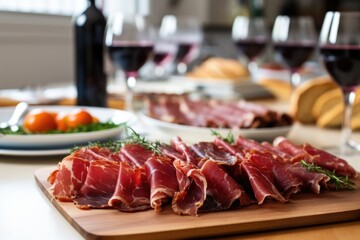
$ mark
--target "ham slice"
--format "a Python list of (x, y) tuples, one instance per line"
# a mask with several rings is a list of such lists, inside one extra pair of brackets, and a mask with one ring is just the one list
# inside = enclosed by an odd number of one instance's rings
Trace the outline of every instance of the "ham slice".
[(117, 154), (114, 153), (111, 149), (95, 146), (93, 147), (83, 147), (73, 153), (74, 156), (80, 157), (85, 159), (89, 161), (96, 160), (107, 160), (120, 161), (121, 159), (121, 157)]
[(120, 149), (120, 153), (124, 156), (123, 160), (136, 166), (140, 167), (144, 166), (145, 162), (154, 154), (152, 150), (148, 149), (147, 149), (143, 146), (139, 144), (126, 144)]
[(288, 164), (284, 164), (274, 159), (270, 153), (264, 153), (256, 151), (252, 151), (252, 152), (248, 154), (249, 161), (261, 171), (280, 191), (285, 199), (289, 199), (290, 195), (300, 192), (303, 183), (300, 179), (293, 175), (291, 171), (288, 170), (289, 166)]
[(172, 139), (171, 143), (174, 148), (180, 153), (181, 153), (184, 159), (186, 159), (187, 163), (192, 164), (196, 166), (198, 162), (198, 158), (197, 160), (196, 157), (189, 147), (184, 143), (180, 137), (176, 137)]
[(241, 185), (240, 185), (216, 163), (208, 159), (201, 168), (201, 173), (205, 176), (207, 183), (207, 188), (206, 192), (211, 198), (206, 199), (211, 199), (211, 203), (205, 203), (201, 211), (216, 211), (229, 209), (232, 206), (237, 202), (239, 206), (244, 206), (248, 205), (253, 202), (250, 197), (246, 194)]
[(179, 192), (176, 192), (172, 201), (172, 208), (174, 212), (180, 215), (186, 215), (197, 216), (199, 208), (202, 206), (206, 198), (207, 181), (201, 171), (194, 166), (190, 164), (180, 160), (176, 159), (173, 163), (176, 170), (176, 174), (179, 185)]
[(74, 201), (77, 207), (82, 209), (97, 208), (109, 208), (108, 201), (112, 196), (115, 190), (116, 185), (119, 172), (119, 162), (112, 161), (106, 160), (97, 160), (92, 162), (91, 160), (86, 179), (79, 192), (74, 199)]
[(172, 146), (170, 145), (165, 144), (161, 144), (160, 146), (159, 144), (159, 148), (162, 154), (167, 157), (173, 160), (178, 159), (183, 160), (181, 161), (186, 161), (185, 157)]
[(235, 128), (258, 128), (291, 125), (293, 121), (289, 115), (276, 112), (258, 104), (251, 103), (244, 101), (239, 101), (234, 103), (212, 100), (193, 100), (185, 96), (165, 95), (161, 95), (157, 97), (151, 95), (146, 102), (149, 116), (160, 120), (175, 123), (200, 127), (211, 127), (216, 128), (220, 127)]
[(323, 150), (314, 147), (309, 144), (304, 144), (303, 146), (299, 146), (293, 143), (287, 139), (283, 137), (279, 137), (274, 140), (274, 145), (283, 151), (293, 156), (291, 160), (293, 162), (304, 160), (307, 162), (312, 163), (323, 168), (331, 171), (335, 171), (336, 174), (344, 176), (355, 177), (357, 174), (356, 170), (345, 161), (345, 160), (335, 156)]
[(142, 211), (151, 208), (150, 203), (150, 189), (145, 172), (144, 168), (130, 166), (127, 162), (121, 162), (120, 164), (118, 177), (116, 183), (116, 188), (113, 195), (108, 201), (108, 205), (121, 211), (128, 212)]
[(169, 200), (174, 196), (175, 192), (178, 192), (178, 182), (176, 176), (176, 171), (173, 165), (173, 162), (169, 159), (165, 157), (153, 156), (146, 161), (145, 166), (145, 170), (147, 177), (147, 181), (149, 182), (151, 191), (150, 199), (150, 203), (151, 207), (155, 209), (157, 212), (161, 210), (161, 206)]
[(290, 172), (295, 176), (303, 182), (302, 187), (303, 189), (307, 189), (311, 191), (316, 194), (320, 194), (321, 187), (323, 187), (327, 188), (327, 183), (330, 179), (327, 175), (320, 173), (311, 172), (307, 171), (304, 167), (301, 166), (300, 162), (296, 162), (296, 163), (287, 165), (287, 170)]
[(196, 155), (197, 153), (197, 156), (202, 158), (206, 160), (210, 160), (222, 165), (233, 165), (237, 163), (237, 157), (233, 155), (224, 150), (217, 147), (214, 143), (210, 142), (200, 142), (198, 143), (193, 145), (191, 148)]
[(235, 147), (226, 142), (218, 137), (216, 137), (213, 141), (214, 144), (219, 147), (224, 149), (224, 150), (237, 157), (237, 159), (241, 161), (245, 160), (245, 154), (241, 151)]
[(73, 199), (78, 193), (80, 189), (83, 185), (85, 181), (88, 171), (89, 161), (79, 157), (75, 157), (74, 155), (69, 155), (62, 160), (58, 165), (58, 169), (52, 172), (48, 178), (48, 180), (52, 185), (51, 190), (55, 198), (61, 201), (72, 201)]
[(270, 181), (261, 171), (261, 170), (252, 164), (251, 161), (244, 161), (241, 163), (241, 167), (244, 172), (247, 176), (251, 185), (254, 195), (259, 205), (263, 204), (265, 200), (265, 199), (270, 198), (275, 199), (283, 203), (287, 201), (282, 195), (276, 187), (273, 182)]

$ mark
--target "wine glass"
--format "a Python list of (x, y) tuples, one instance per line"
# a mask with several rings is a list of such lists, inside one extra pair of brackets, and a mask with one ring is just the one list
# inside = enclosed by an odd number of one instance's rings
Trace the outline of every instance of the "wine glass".
[(264, 50), (268, 41), (268, 34), (266, 28), (264, 19), (259, 17), (257, 18), (250, 18), (246, 16), (237, 16), (234, 21), (232, 27), (232, 38), (235, 43), (237, 48), (247, 57), (248, 61), (248, 69), (251, 74), (257, 69), (256, 59)]
[(352, 106), (355, 98), (355, 91), (360, 82), (360, 13), (358, 12), (328, 12), (325, 16), (321, 31), (319, 44), (320, 50), (324, 64), (328, 72), (341, 89), (343, 94), (344, 106), (340, 145), (337, 152), (341, 155), (346, 155), (350, 154), (354, 151), (360, 151), (360, 146), (351, 139), (352, 130), (351, 125)]
[(173, 60), (176, 54), (178, 49), (176, 44), (170, 40), (166, 34), (164, 34), (158, 29), (156, 32), (156, 38), (154, 44), (154, 54), (153, 61), (155, 65), (155, 69), (154, 70), (155, 76), (157, 79), (166, 77), (165, 76), (165, 70), (166, 66), (170, 64)]
[(134, 111), (133, 104), (134, 87), (135, 87), (138, 75), (138, 70), (145, 64), (152, 54), (153, 50), (153, 29), (147, 24), (146, 17), (139, 15), (126, 15), (120, 12), (115, 12), (108, 18), (105, 36), (105, 44), (108, 49), (110, 57), (116, 68), (120, 69), (124, 72), (126, 80), (126, 87), (125, 106), (128, 111)]
[(284, 63), (290, 70), (291, 74), (290, 81), (292, 87), (294, 88), (301, 83), (301, 77), (299, 73), (300, 68), (311, 56), (316, 46), (317, 38), (313, 20), (311, 17), (304, 16), (298, 17), (281, 16), (276, 17), (272, 33), (272, 37), (275, 53)]
[(176, 68), (176, 73), (181, 75), (186, 73), (188, 69), (188, 64), (196, 58), (199, 53), (201, 44), (203, 40), (203, 35), (201, 25), (195, 18), (189, 17), (178, 17), (171, 15), (167, 15), (163, 17), (160, 28), (160, 34), (167, 37), (171, 42), (176, 43), (178, 48), (174, 60)]

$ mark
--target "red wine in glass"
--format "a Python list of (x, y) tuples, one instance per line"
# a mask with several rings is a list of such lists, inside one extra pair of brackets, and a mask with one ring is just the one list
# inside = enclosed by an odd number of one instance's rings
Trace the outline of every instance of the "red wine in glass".
[(180, 63), (186, 63), (190, 60), (189, 59), (190, 54), (195, 47), (195, 44), (191, 43), (179, 43), (178, 45), (178, 49), (177, 53), (175, 57), (175, 60)]
[(137, 72), (146, 62), (150, 57), (152, 53), (153, 47), (152, 43), (145, 43), (133, 44), (125, 42), (120, 42), (118, 43), (114, 43), (114, 45), (108, 47), (111, 58), (114, 63), (125, 72)]
[(312, 54), (315, 48), (315, 43), (291, 43), (285, 42), (287, 43), (278, 43), (274, 44), (274, 48), (277, 55), (278, 54), (286, 65), (290, 68), (296, 70), (300, 68), (310, 57)]
[(346, 91), (354, 91), (356, 87), (360, 84), (360, 46), (334, 45), (323, 45), (320, 49), (326, 69), (336, 82)]
[(267, 43), (265, 40), (261, 41), (253, 40), (238, 40), (236, 41), (235, 42), (235, 46), (236, 45), (238, 49), (246, 55), (250, 61), (253, 61), (265, 48)]
[(156, 65), (161, 65), (165, 64), (169, 59), (170, 61), (171, 55), (169, 52), (162, 52), (158, 51), (160, 52), (154, 52), (153, 60)]
[(320, 39), (319, 43), (320, 51), (325, 66), (332, 79), (341, 87), (343, 98), (343, 105), (344, 107), (342, 119), (342, 125), (340, 137), (340, 143), (338, 148), (333, 149), (334, 153), (343, 156), (351, 154), (359, 154), (360, 150), (360, 144), (352, 140), (352, 111), (355, 100), (356, 90), (360, 82), (360, 38), (358, 37), (360, 33), (360, 12), (327, 12), (324, 19), (320, 34)]

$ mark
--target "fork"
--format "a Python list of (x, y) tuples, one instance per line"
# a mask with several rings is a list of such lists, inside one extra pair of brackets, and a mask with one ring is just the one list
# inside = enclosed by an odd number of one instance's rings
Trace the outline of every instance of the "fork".
[(18, 123), (19, 121), (27, 111), (28, 107), (28, 104), (24, 102), (21, 102), (17, 104), (14, 111), (11, 116), (9, 120), (5, 122), (1, 122), (0, 125), (0, 129), (9, 128), (10, 128), (11, 131), (17, 131), (19, 128)]

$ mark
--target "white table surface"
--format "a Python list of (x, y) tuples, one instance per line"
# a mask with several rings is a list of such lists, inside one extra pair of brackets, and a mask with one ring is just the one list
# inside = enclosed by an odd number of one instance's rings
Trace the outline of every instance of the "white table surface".
[[(0, 239), (65, 239), (69, 240), (74, 239), (84, 239), (62, 216), (40, 190), (35, 181), (34, 176), (34, 171), (38, 169), (50, 166), (55, 166), (63, 158), (59, 156), (35, 157), (20, 156), (22, 157), (6, 156), (0, 156)], [(325, 146), (336, 145), (339, 138), (339, 130), (326, 130), (317, 128), (313, 126), (302, 126), (296, 123), (290, 132), (288, 136), (291, 140), (301, 143), (307, 142), (316, 146)], [(349, 162), (360, 172), (360, 154), (348, 158)], [(354, 133), (354, 139), (360, 142), (360, 133)], [(301, 236), (301, 230), (297, 232)], [(283, 231), (279, 231), (280, 236)]]

